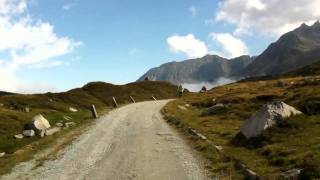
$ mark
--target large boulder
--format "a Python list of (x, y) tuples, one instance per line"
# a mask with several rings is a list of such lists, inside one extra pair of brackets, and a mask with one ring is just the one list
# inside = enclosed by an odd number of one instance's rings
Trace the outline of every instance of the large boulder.
[(51, 127), (49, 121), (46, 119), (40, 114), (35, 116), (34, 116), (32, 120), (32, 125), (34, 130), (42, 131), (47, 129)]
[(240, 129), (242, 133), (246, 138), (250, 138), (259, 136), (263, 131), (275, 125), (281, 121), (292, 116), (297, 115), (302, 113), (293, 107), (288, 105), (283, 102), (273, 102), (263, 106), (259, 111), (248, 119), (244, 126)]

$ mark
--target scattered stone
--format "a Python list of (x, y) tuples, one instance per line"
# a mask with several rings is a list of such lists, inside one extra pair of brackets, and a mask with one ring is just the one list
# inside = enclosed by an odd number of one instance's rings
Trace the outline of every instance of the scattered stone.
[(69, 111), (72, 112), (77, 112), (79, 110), (75, 109), (77, 108), (69, 107)]
[(218, 145), (214, 145), (214, 148), (219, 151), (222, 151), (223, 149), (223, 147)]
[(5, 154), (7, 153), (4, 152), (0, 153), (0, 158), (5, 156)]
[(288, 105), (283, 102), (274, 102), (265, 105), (255, 114), (248, 119), (244, 126), (243, 125), (240, 129), (242, 133), (246, 138), (250, 138), (259, 136), (263, 131), (277, 124), (285, 119), (295, 115), (302, 114), (301, 112), (297, 110), (293, 107)]
[(299, 175), (301, 174), (303, 169), (294, 168), (296, 169), (289, 170), (285, 172), (281, 173), (280, 177), (284, 179), (298, 179)]
[(214, 115), (224, 113), (227, 111), (227, 107), (223, 104), (217, 104), (213, 106), (204, 111), (201, 115), (204, 116)]
[(162, 136), (173, 136), (171, 135), (173, 134), (164, 132), (160, 132), (155, 135)]
[(250, 169), (244, 164), (239, 161), (236, 161), (236, 166), (239, 170), (243, 172), (246, 178), (244, 179), (255, 180), (260, 179), (258, 175), (256, 174), (258, 173), (256, 173)]
[(181, 110), (187, 111), (188, 109), (184, 106), (178, 105), (178, 108)]
[(195, 136), (203, 140), (207, 140), (207, 138), (203, 135), (200, 133), (199, 133), (195, 130), (191, 128), (189, 128), (188, 131), (191, 135)]
[(190, 104), (185, 104), (185, 107), (191, 107)]
[(64, 116), (63, 118), (67, 121), (73, 120), (72, 119), (72, 118), (68, 116)]
[(23, 112), (29, 113), (30, 112), (30, 108), (28, 107), (24, 107), (23, 110)]
[(64, 125), (64, 127), (68, 128), (71, 127), (75, 126), (77, 124), (74, 122), (66, 122)]
[(14, 135), (14, 138), (17, 139), (23, 139), (24, 137), (24, 135), (22, 134), (21, 134)]
[(55, 127), (45, 130), (45, 135), (48, 136), (52, 135), (62, 130), (61, 129), (60, 127)]
[(31, 137), (35, 136), (35, 131), (32, 129), (28, 130), (24, 130), (22, 134), (27, 137)]
[(48, 120), (44, 118), (40, 113), (39, 115), (37, 115), (34, 117), (33, 118), (32, 123), (34, 130), (45, 130), (51, 127)]
[(56, 123), (55, 126), (59, 127), (63, 127), (63, 123)]
[(3, 107), (5, 105), (1, 103), (0, 106)]

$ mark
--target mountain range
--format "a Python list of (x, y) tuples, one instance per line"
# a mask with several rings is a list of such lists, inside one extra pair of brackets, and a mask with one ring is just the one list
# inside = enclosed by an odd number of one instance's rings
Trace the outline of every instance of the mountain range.
[(269, 45), (267, 49), (263, 53), (256, 57), (251, 57), (246, 55), (231, 59), (220, 57), (216, 55), (207, 55), (201, 58), (187, 60), (179, 62), (172, 62), (164, 64), (159, 67), (153, 68), (146, 72), (138, 81), (142, 81), (147, 77), (152, 80), (165, 80), (177, 84), (208, 82), (213, 82), (222, 77), (239, 79), (239, 78), (260, 76), (282, 74), (311, 64), (320, 61), (320, 22), (318, 21), (311, 26), (303, 24), (298, 28), (283, 35), (275, 42)]

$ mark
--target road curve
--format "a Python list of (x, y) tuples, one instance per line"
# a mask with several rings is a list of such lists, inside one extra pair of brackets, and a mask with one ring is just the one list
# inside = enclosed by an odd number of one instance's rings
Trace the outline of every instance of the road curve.
[(113, 111), (97, 120), (96, 124), (92, 128), (82, 135), (69, 146), (60, 152), (57, 159), (44, 162), (42, 166), (35, 168), (28, 167), (28, 163), (18, 166), (9, 174), (0, 178), (1, 179), (37, 179), (68, 180), (85, 179), (122, 180), (128, 179), (151, 180), (198, 180), (207, 179), (204, 175), (202, 167), (182, 138), (163, 120), (159, 110), (169, 101), (165, 100), (163, 101), (156, 101), (144, 102), (128, 105)]

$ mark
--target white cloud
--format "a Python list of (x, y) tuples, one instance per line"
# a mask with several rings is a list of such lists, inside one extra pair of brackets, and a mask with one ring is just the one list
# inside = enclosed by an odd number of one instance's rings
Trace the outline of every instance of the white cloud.
[(263, 34), (266, 34), (274, 36), (279, 36), (284, 33), (292, 30), (297, 27), (304, 22), (308, 23), (313, 22), (320, 19), (320, 0), (251, 0), (227, 0), (219, 2), (219, 9), (216, 15), (216, 21), (225, 21), (232, 24), (238, 26), (234, 33), (236, 35), (250, 34), (254, 31), (257, 31)]
[[(27, 92), (32, 86), (19, 80), (15, 75), (17, 71), (30, 67), (41, 68), (66, 64), (52, 59), (71, 53), (74, 49), (82, 44), (81, 42), (77, 42), (67, 37), (59, 37), (54, 31), (54, 26), (48, 23), (33, 19), (27, 12), (27, 0), (0, 0), (0, 53), (1, 57), (7, 57), (1, 60), (0, 67), (0, 90), (18, 92)], [(42, 85), (40, 87), (48, 87)]]
[(232, 35), (228, 33), (210, 33), (209, 37), (214, 41), (220, 45), (222, 47), (223, 51), (222, 53), (216, 53), (218, 54), (222, 54), (227, 57), (230, 58), (239, 57), (237, 56), (245, 55), (249, 54), (248, 49), (246, 45), (241, 39), (237, 38)]
[(207, 54), (208, 54), (208, 49), (205, 43), (200, 40), (196, 39), (193, 34), (189, 34), (185, 36), (174, 35), (168, 38), (167, 41), (171, 51), (175, 53), (179, 53), (180, 52), (185, 53), (188, 57), (189, 58), (196, 58), (201, 57)]
[(69, 10), (76, 6), (78, 4), (74, 3), (68, 3), (70, 4), (66, 4), (61, 8), (64, 10)]
[(197, 16), (198, 12), (197, 8), (193, 6), (191, 6), (190, 8), (189, 6), (189, 10), (192, 16), (193, 17)]

